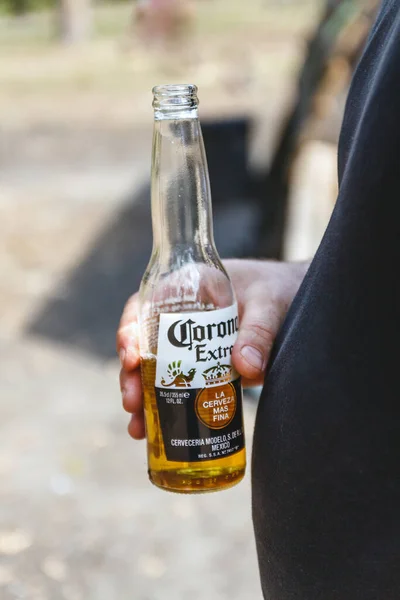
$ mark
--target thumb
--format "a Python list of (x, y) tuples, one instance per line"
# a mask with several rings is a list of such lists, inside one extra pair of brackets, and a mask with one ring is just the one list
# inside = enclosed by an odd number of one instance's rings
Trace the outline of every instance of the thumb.
[(239, 328), (238, 338), (234, 346), (232, 353), (232, 358), (233, 364), (237, 371), (246, 379), (251, 379), (253, 384), (262, 383), (264, 375), (271, 349), (281, 323), (280, 314), (265, 298), (255, 299), (246, 303)]

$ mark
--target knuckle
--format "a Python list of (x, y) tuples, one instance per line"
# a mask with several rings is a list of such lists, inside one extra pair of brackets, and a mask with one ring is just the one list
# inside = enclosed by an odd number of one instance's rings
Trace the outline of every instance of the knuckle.
[(123, 337), (122, 332), (120, 327), (117, 331), (116, 336), (116, 348), (117, 354), (123, 344)]
[(125, 373), (123, 369), (121, 369), (119, 375), (119, 379), (120, 387), (121, 391), (122, 391), (125, 380)]
[(128, 352), (130, 348), (137, 349), (139, 344), (139, 334), (138, 327), (136, 323), (130, 323), (123, 326), (120, 326), (117, 332), (116, 337), (116, 348), (118, 353), (121, 348), (125, 348)]
[(265, 322), (252, 320), (252, 322), (247, 324), (243, 326), (242, 332), (244, 332), (248, 335), (251, 336), (254, 341), (259, 341), (263, 345), (271, 345), (275, 338), (276, 333), (272, 327), (268, 326)]
[(121, 316), (120, 322), (120, 326), (125, 325), (131, 321), (135, 320), (137, 318), (138, 310), (138, 293), (136, 293), (130, 297), (126, 303)]
[(127, 413), (131, 414), (133, 413), (131, 405), (131, 403), (126, 395), (123, 395), (122, 400), (122, 404), (123, 408)]

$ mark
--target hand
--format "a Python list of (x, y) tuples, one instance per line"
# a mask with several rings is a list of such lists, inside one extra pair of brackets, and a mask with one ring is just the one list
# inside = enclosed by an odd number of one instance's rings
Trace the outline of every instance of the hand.
[[(232, 353), (233, 364), (242, 377), (244, 387), (262, 384), (271, 350), (274, 340), (308, 267), (308, 263), (288, 263), (268, 261), (244, 260), (225, 260), (224, 264), (232, 281), (236, 294), (238, 304), (240, 328), (238, 338)], [(134, 439), (142, 439), (145, 435), (142, 391), (140, 375), (140, 362), (138, 340), (138, 293), (128, 300), (123, 313), (117, 334), (117, 348), (121, 363), (120, 382), (124, 409), (133, 415), (127, 430)]]

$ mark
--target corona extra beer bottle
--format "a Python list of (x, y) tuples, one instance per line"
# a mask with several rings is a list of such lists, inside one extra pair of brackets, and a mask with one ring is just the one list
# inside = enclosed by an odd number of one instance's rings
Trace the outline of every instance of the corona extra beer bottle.
[(230, 487), (243, 479), (246, 463), (243, 421), (241, 380), (232, 364), (231, 355), (238, 331), (238, 313), (233, 288), (215, 247), (213, 236), (211, 199), (208, 171), (198, 113), (197, 87), (193, 85), (166, 85), (153, 88), (155, 114), (152, 161), (151, 201), (154, 248), (140, 287), (140, 351), (150, 480), (157, 486), (166, 490), (185, 493), (207, 492)]

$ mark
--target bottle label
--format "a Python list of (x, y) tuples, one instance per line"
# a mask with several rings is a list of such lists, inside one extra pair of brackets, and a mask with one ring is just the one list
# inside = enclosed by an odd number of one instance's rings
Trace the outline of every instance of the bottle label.
[(238, 321), (237, 304), (227, 308), (204, 312), (184, 313), (160, 313), (155, 390), (161, 427), (167, 460), (183, 462), (204, 461), (228, 457), (244, 448), (244, 440), (241, 381), (232, 364), (231, 353), (238, 334)]

